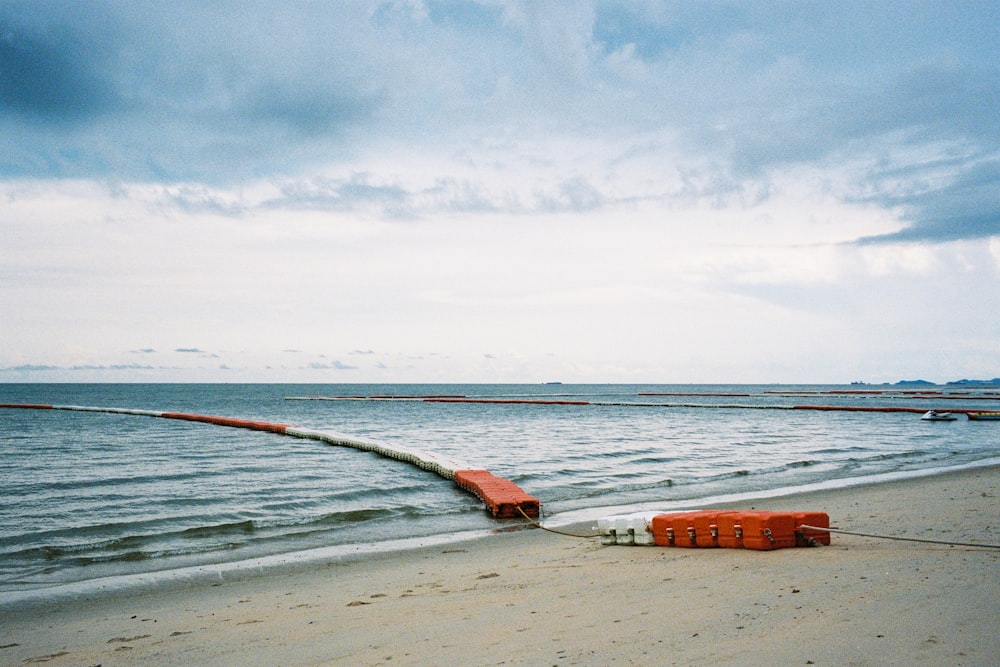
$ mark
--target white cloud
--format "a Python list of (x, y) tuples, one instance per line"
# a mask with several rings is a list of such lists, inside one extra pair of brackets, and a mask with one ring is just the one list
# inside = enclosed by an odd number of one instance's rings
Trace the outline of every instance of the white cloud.
[[(1000, 122), (989, 103), (998, 88), (995, 22), (963, 6), (855, 5), (847, 12), (822, 5), (590, 4), (392, 2), (367, 4), (261, 3), (235, 13), (227, 5), (94, 3), (40, 13), (19, 2), (4, 5), (0, 65), (13, 74), (0, 85), (0, 313), (0, 377), (212, 379), (224, 367), (225, 377), (246, 379), (469, 380), (831, 381), (924, 374), (940, 378), (997, 374), (977, 365), (1000, 364), (989, 336), (967, 336), (962, 327), (997, 333), (996, 299)], [(934, 353), (960, 339), (969, 349), (949, 359)], [(141, 350), (159, 350), (148, 368), (132, 368)]]

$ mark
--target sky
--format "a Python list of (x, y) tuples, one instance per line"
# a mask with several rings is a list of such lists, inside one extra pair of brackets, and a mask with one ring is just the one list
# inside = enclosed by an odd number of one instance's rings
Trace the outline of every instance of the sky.
[(986, 1), (726, 2), (292, 1), (0, 1), (0, 382), (440, 382), (833, 383), (996, 378), (1000, 370), (1000, 4)]

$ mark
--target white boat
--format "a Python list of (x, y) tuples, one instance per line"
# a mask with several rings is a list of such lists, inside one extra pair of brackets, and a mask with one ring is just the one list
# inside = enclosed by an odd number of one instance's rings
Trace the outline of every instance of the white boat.
[(957, 420), (957, 417), (951, 413), (947, 412), (939, 412), (935, 410), (930, 410), (921, 417), (922, 420), (931, 421), (953, 421)]

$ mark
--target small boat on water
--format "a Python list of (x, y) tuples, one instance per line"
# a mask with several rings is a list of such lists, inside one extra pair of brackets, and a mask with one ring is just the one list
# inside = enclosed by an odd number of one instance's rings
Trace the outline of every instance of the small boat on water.
[(939, 412), (935, 410), (928, 410), (921, 418), (922, 420), (929, 421), (953, 421), (958, 420), (956, 416), (949, 412)]
[(1000, 421), (1000, 411), (988, 411), (970, 412), (972, 411), (966, 413), (969, 420), (986, 421), (991, 420), (996, 421)]

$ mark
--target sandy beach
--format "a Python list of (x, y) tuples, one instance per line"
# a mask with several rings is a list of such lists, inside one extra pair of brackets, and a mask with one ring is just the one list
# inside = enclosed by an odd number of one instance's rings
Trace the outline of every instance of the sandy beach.
[[(759, 552), (744, 550), (603, 546), (595, 539), (581, 539), (532, 529), (500, 532), (483, 539), (360, 558), (339, 558), (277, 573), (246, 572), (219, 580), (0, 609), (0, 665), (565, 665), (1000, 665), (1000, 550), (892, 541), (836, 534), (830, 547)], [(863, 532), (986, 544), (1000, 544), (1000, 467), (991, 467), (937, 476), (740, 504), (744, 507), (827, 511), (836, 527)]]

